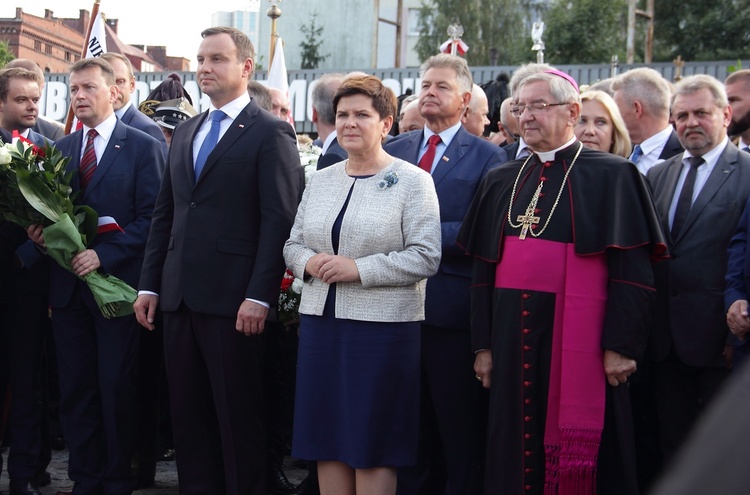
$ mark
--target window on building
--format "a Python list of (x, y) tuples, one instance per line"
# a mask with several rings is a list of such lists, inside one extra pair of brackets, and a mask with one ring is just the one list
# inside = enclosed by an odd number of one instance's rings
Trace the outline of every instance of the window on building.
[(34, 40), (34, 50), (37, 51), (41, 51), (42, 47), (41, 41), (36, 40), (35, 42)]
[(72, 56), (70, 52), (66, 51), (65, 54), (65, 58), (66, 62), (70, 62), (72, 58)]
[(52, 53), (52, 46), (48, 44), (46, 45), (45, 46), (45, 52), (47, 55), (51, 55)]

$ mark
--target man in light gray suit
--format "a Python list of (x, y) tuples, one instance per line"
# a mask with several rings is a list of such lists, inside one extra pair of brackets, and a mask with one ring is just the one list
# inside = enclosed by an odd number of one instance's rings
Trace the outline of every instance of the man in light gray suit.
[(687, 436), (699, 414), (730, 374), (731, 356), (725, 343), (729, 333), (726, 321), (723, 297), (727, 264), (727, 248), (750, 193), (750, 155), (739, 151), (728, 139), (726, 132), (731, 119), (731, 112), (723, 85), (711, 76), (695, 75), (677, 83), (672, 105), (677, 134), (685, 152), (651, 168), (647, 176), (653, 191), (656, 208), (669, 245), (671, 259), (655, 264), (657, 303), (653, 329), (650, 338), (657, 412), (660, 424), (660, 444), (667, 464)]

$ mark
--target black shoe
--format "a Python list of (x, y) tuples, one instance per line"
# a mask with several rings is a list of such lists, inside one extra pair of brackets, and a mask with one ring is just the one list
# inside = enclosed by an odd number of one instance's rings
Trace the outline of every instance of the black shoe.
[(50, 438), (50, 446), (52, 450), (59, 451), (65, 450), (66, 446), (64, 439), (62, 436), (54, 436)]
[(9, 486), (9, 495), (43, 495), (31, 481), (11, 480)]
[(319, 485), (318, 484), (317, 479), (313, 479), (309, 476), (300, 483), (299, 488), (299, 495), (320, 495)]
[(36, 476), (34, 480), (35, 486), (40, 487), (45, 487), (51, 484), (51, 476), (48, 471), (44, 471)]
[(269, 494), (276, 495), (294, 495), (298, 493), (299, 487), (291, 483), (287, 478), (284, 472), (280, 467), (273, 463), (271, 463), (268, 468), (267, 474), (266, 489)]

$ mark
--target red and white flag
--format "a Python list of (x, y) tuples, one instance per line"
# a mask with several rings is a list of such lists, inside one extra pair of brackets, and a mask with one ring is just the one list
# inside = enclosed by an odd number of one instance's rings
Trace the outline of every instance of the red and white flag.
[(451, 54), (452, 48), (453, 43), (456, 43), (456, 53), (459, 55), (465, 55), (469, 48), (467, 44), (463, 40), (459, 39), (456, 40), (450, 39), (440, 45), (439, 50), (443, 53)]

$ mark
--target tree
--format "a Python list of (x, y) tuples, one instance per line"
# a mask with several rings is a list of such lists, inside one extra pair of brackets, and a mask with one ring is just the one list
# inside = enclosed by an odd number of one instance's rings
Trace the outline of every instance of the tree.
[(710, 60), (734, 60), (750, 57), (750, 31), (747, 27), (750, 23), (750, 0), (712, 0), (708, 2), (701, 0), (658, 0), (655, 4), (655, 19), (656, 27), (654, 45), (654, 61), (671, 61), (679, 54), (685, 61)]
[(300, 24), (300, 31), (305, 35), (305, 39), (299, 44), (302, 51), (301, 69), (316, 69), (320, 63), (330, 56), (329, 54), (321, 55), (319, 51), (321, 40), (321, 35), (323, 31), (323, 27), (316, 24), (318, 14), (315, 11), (310, 18), (310, 25)]
[(4, 41), (0, 41), (0, 68), (4, 67), (9, 62), (15, 58), (14, 54), (11, 51), (8, 43)]
[(422, 0), (419, 23), (420, 36), (416, 46), (417, 53), (422, 61), (439, 52), (439, 46), (448, 38), (447, 29), (449, 25), (456, 23), (461, 25), (464, 31), (463, 40), (469, 47), (466, 58), (469, 65), (482, 66), (490, 65), (490, 54), (492, 49), (497, 50), (497, 64), (502, 65), (512, 65), (533, 59), (533, 54), (530, 50), (531, 45), (529, 20), (525, 17), (530, 0), (475, 0), (468, 2), (464, 0)]
[(545, 62), (552, 64), (571, 64), (608, 63), (613, 55), (618, 55), (620, 60), (624, 60), (626, 52), (627, 0), (555, 0), (544, 18), (545, 28), (543, 39), (545, 43)]

